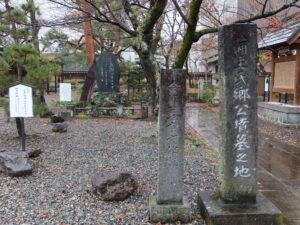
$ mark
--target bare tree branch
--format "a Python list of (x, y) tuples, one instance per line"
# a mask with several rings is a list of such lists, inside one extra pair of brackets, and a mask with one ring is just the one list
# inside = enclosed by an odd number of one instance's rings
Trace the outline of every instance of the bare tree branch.
[(149, 12), (144, 20), (138, 28), (139, 31), (144, 34), (148, 34), (151, 33), (152, 30), (160, 16), (163, 14), (165, 8), (168, 1), (166, 0), (157, 0), (153, 6), (151, 8)]
[(285, 4), (281, 7), (276, 10), (273, 10), (263, 14), (257, 14), (256, 16), (246, 19), (239, 20), (234, 22), (235, 23), (247, 23), (260, 19), (269, 17), (275, 15), (280, 12), (286, 9), (293, 7), (298, 7), (296, 3), (300, 1), (298, 0), (293, 0), (293, 2)]
[(172, 1), (176, 8), (178, 12), (182, 18), (185, 22), (186, 23), (190, 26), (191, 26), (191, 24), (187, 18), (184, 14), (179, 5), (177, 1), (176, 0), (172, 0)]

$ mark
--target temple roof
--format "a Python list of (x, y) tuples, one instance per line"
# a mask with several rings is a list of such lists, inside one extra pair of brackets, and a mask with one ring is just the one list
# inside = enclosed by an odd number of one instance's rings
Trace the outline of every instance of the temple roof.
[(289, 25), (285, 27), (279, 29), (273, 32), (267, 34), (258, 44), (258, 48), (261, 49), (270, 47), (274, 46), (285, 45), (290, 45), (294, 43), (300, 36), (300, 21), (296, 21), (298, 22)]

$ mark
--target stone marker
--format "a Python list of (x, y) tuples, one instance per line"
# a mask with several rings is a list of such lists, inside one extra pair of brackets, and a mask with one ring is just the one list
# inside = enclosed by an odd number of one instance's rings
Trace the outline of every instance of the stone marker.
[(23, 176), (32, 174), (32, 169), (30, 164), (29, 163), (28, 158), (28, 154), (22, 151), (2, 151), (4, 152), (0, 152), (0, 172), (4, 172), (6, 174), (10, 176), (15, 177)]
[(40, 149), (35, 149), (37, 150), (32, 150), (28, 152), (28, 157), (31, 158), (35, 158), (39, 156), (42, 152), (42, 150)]
[(52, 126), (52, 132), (64, 133), (67, 132), (68, 125), (64, 122), (65, 123), (53, 123)]
[(57, 115), (59, 114), (55, 114), (51, 116), (51, 123), (61, 123), (65, 122), (65, 119), (61, 116)]
[(150, 221), (155, 222), (173, 222), (180, 220), (183, 222), (187, 222), (191, 220), (191, 209), (186, 201), (183, 197), (183, 191), (184, 187), (183, 180), (183, 175), (184, 171), (183, 164), (184, 159), (183, 155), (184, 147), (185, 115), (186, 72), (185, 70), (162, 70), (161, 77), (160, 95), (159, 126), (159, 162), (158, 185), (158, 192), (157, 196), (150, 197)]
[(95, 71), (96, 81), (97, 79), (98, 92), (119, 92), (119, 87), (120, 69), (117, 60), (116, 56), (112, 53), (108, 52), (103, 52), (97, 60), (96, 62)]
[(94, 193), (102, 200), (107, 201), (122, 201), (126, 199), (133, 194), (133, 193), (137, 188), (137, 184), (135, 180), (131, 174), (126, 172), (120, 172), (122, 173), (104, 171), (104, 172), (99, 173), (95, 174), (92, 178), (92, 182), (93, 192)]
[[(255, 24), (236, 24), (229, 26), (225, 26), (219, 30), (219, 71), (221, 80), (220, 89), (220, 102), (221, 106), (220, 111), (221, 130), (219, 172), (219, 193), (215, 194), (216, 202), (211, 198), (208, 193), (201, 193), (199, 200), (200, 211), (208, 224), (215, 225), (236, 225), (240, 224), (247, 225), (280, 224), (276, 222), (280, 216), (280, 211), (271, 203), (261, 195), (257, 202), (256, 195), (257, 141), (258, 130), (257, 127), (257, 82), (256, 73), (257, 51), (257, 36)], [(264, 208), (267, 204), (268, 209)]]
[(257, 87), (256, 68), (257, 56), (256, 25), (239, 24), (234, 26), (225, 26), (219, 33), (219, 64), (221, 80), (221, 108), (220, 112), (221, 130), (220, 150), (221, 158), (219, 171), (220, 179), (220, 193), (222, 198), (225, 202), (240, 203), (255, 203), (256, 193), (256, 169), (257, 147)]

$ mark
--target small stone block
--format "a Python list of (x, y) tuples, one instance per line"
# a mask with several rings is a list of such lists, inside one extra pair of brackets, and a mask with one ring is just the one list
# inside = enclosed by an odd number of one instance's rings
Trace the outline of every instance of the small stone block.
[(191, 221), (192, 219), (192, 210), (187, 200), (183, 198), (183, 204), (157, 204), (157, 201), (156, 196), (150, 196), (149, 201), (149, 220), (152, 222), (170, 223), (171, 222), (181, 221), (183, 223), (187, 223)]
[(223, 203), (220, 199), (214, 200), (211, 192), (201, 192), (198, 198), (198, 206), (202, 217), (206, 222), (206, 224), (213, 225), (284, 225), (284, 218), (280, 210), (275, 206), (265, 197), (259, 192), (256, 199), (256, 204), (227, 204)]

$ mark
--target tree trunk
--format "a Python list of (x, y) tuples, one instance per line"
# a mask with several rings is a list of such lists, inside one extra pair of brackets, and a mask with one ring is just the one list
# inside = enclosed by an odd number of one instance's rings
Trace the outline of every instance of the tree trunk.
[(155, 59), (153, 54), (149, 51), (145, 52), (146, 51), (137, 51), (138, 54), (140, 59), (141, 65), (145, 73), (146, 78), (149, 85), (150, 97), (150, 106), (152, 114), (154, 114), (156, 107), (157, 109), (158, 99), (158, 89), (159, 85), (157, 83), (159, 79), (160, 73), (159, 67)]
[(179, 50), (177, 51), (175, 61), (173, 67), (174, 68), (182, 68), (188, 56), (188, 55), (193, 43), (196, 41), (195, 36), (195, 32), (196, 30), (199, 13), (200, 7), (202, 3), (202, 0), (192, 0), (190, 4), (188, 18), (189, 23), (184, 35), (183, 38), (182, 44)]
[(33, 45), (35, 49), (38, 54), (40, 53), (39, 45), (38, 34), (40, 29), (39, 24), (36, 18), (36, 13), (35, 4), (33, 0), (31, 0), (26, 2), (33, 4), (33, 9), (30, 10), (30, 15), (31, 27), (32, 39)]
[(165, 65), (166, 69), (169, 69), (170, 65), (170, 63), (169, 56), (164, 56), (165, 58)]

